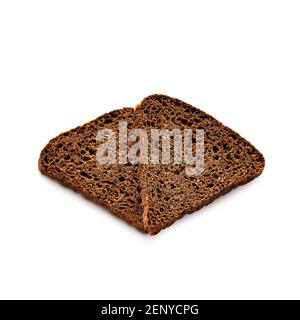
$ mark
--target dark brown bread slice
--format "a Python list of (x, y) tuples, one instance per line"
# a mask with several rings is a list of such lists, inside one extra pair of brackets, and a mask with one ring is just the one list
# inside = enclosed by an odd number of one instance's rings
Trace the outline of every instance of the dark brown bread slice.
[(241, 136), (206, 113), (182, 101), (163, 95), (153, 95), (144, 99), (137, 108), (137, 116), (133, 127), (146, 129), (149, 133), (151, 128), (163, 128), (171, 130), (176, 128), (185, 129), (183, 128), (204, 129), (205, 135), (204, 171), (198, 176), (190, 177), (186, 174), (184, 164), (155, 165), (149, 164), (139, 166), (140, 185), (143, 208), (143, 220), (146, 231), (151, 234), (155, 234), (170, 225), (185, 214), (193, 212), (208, 204), (218, 197), (228, 192), (234, 188), (250, 181), (262, 173), (264, 166), (264, 158), (260, 152)]
[(142, 217), (141, 200), (139, 196), (137, 166), (129, 165), (100, 165), (96, 160), (96, 152), (99, 142), (97, 143), (96, 138), (98, 130), (105, 128), (114, 130), (118, 134), (118, 125), (120, 120), (127, 120), (129, 130), (133, 121), (134, 109), (129, 108), (125, 108), (107, 113), (88, 123), (61, 134), (50, 141), (42, 151), (39, 160), (39, 167), (41, 172), (82, 194), (89, 199), (108, 208), (111, 212), (124, 219), (139, 229), (144, 231)]

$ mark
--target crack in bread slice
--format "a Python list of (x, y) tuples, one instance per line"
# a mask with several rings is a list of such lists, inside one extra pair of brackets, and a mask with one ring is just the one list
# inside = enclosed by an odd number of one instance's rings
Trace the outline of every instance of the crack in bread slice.
[(99, 164), (96, 160), (96, 154), (99, 143), (96, 139), (97, 132), (102, 129), (112, 129), (117, 135), (118, 131), (119, 121), (126, 120), (128, 124), (128, 129), (132, 126), (134, 115), (134, 109), (130, 108), (124, 108), (103, 115), (92, 121), (61, 134), (49, 142), (41, 152), (39, 160), (39, 168), (42, 173), (58, 181), (62, 184), (82, 194), (87, 198), (103, 206), (116, 215), (122, 218), (139, 229), (144, 231), (142, 217), (141, 199), (139, 194), (138, 181), (138, 167), (133, 165), (105, 164)]
[(139, 174), (143, 212), (143, 221), (145, 230), (152, 235), (169, 226), (184, 215), (198, 210), (220, 196), (241, 185), (245, 184), (261, 174), (264, 167), (264, 157), (254, 146), (235, 132), (204, 112), (180, 100), (163, 95), (154, 94), (146, 98), (137, 106), (134, 127), (145, 129), (149, 135), (152, 128), (162, 128), (170, 130), (177, 129), (204, 129), (204, 171), (196, 176), (187, 176), (185, 164), (145, 164), (139, 166)]

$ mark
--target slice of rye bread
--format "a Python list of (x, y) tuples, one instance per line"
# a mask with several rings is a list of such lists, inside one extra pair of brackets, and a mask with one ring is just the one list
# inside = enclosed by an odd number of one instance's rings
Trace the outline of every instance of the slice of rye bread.
[(133, 124), (134, 109), (130, 108), (124, 108), (103, 115), (92, 121), (61, 134), (49, 142), (41, 152), (39, 160), (39, 168), (42, 173), (54, 179), (78, 192), (82, 193), (85, 197), (103, 206), (116, 215), (122, 218), (139, 229), (144, 231), (142, 218), (141, 199), (139, 194), (138, 181), (137, 166), (131, 165), (106, 164), (101, 166), (96, 160), (96, 153), (99, 143), (96, 139), (98, 130), (105, 128), (114, 130), (118, 137), (118, 126), (120, 120), (127, 120), (129, 130)]
[(143, 220), (146, 231), (151, 234), (155, 234), (173, 223), (185, 214), (194, 212), (238, 186), (245, 184), (261, 174), (265, 163), (263, 155), (250, 143), (235, 132), (204, 112), (180, 100), (163, 95), (154, 94), (144, 99), (136, 108), (137, 116), (133, 127), (145, 129), (149, 133), (152, 128), (164, 128), (170, 130), (177, 128), (182, 129), (204, 129), (204, 170), (199, 176), (189, 177), (186, 173), (184, 164), (148, 164), (139, 166), (139, 173), (143, 211)]

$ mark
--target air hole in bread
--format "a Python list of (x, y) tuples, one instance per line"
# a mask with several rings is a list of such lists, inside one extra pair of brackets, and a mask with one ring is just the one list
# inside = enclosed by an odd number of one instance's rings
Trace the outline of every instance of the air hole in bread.
[(88, 174), (88, 173), (84, 171), (80, 171), (80, 175), (89, 179), (93, 178)]

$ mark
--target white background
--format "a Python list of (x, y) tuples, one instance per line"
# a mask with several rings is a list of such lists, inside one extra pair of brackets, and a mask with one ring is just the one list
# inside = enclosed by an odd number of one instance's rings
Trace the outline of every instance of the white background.
[[(298, 112), (300, 105), (300, 1), (129, 1), (10, 1), (0, 1), (0, 108), (1, 126), (0, 279), (0, 298), (52, 299), (121, 299), (144, 298), (247, 299), (300, 298), (300, 268), (299, 151)], [(261, 177), (221, 198), (199, 212), (182, 219), (156, 236), (142, 234), (104, 210), (40, 174), (37, 165), (39, 153), (48, 140), (61, 132), (95, 118), (99, 115), (117, 108), (136, 105), (142, 98), (153, 93), (163, 93), (182, 99), (208, 112), (252, 142), (266, 157), (266, 169)]]

